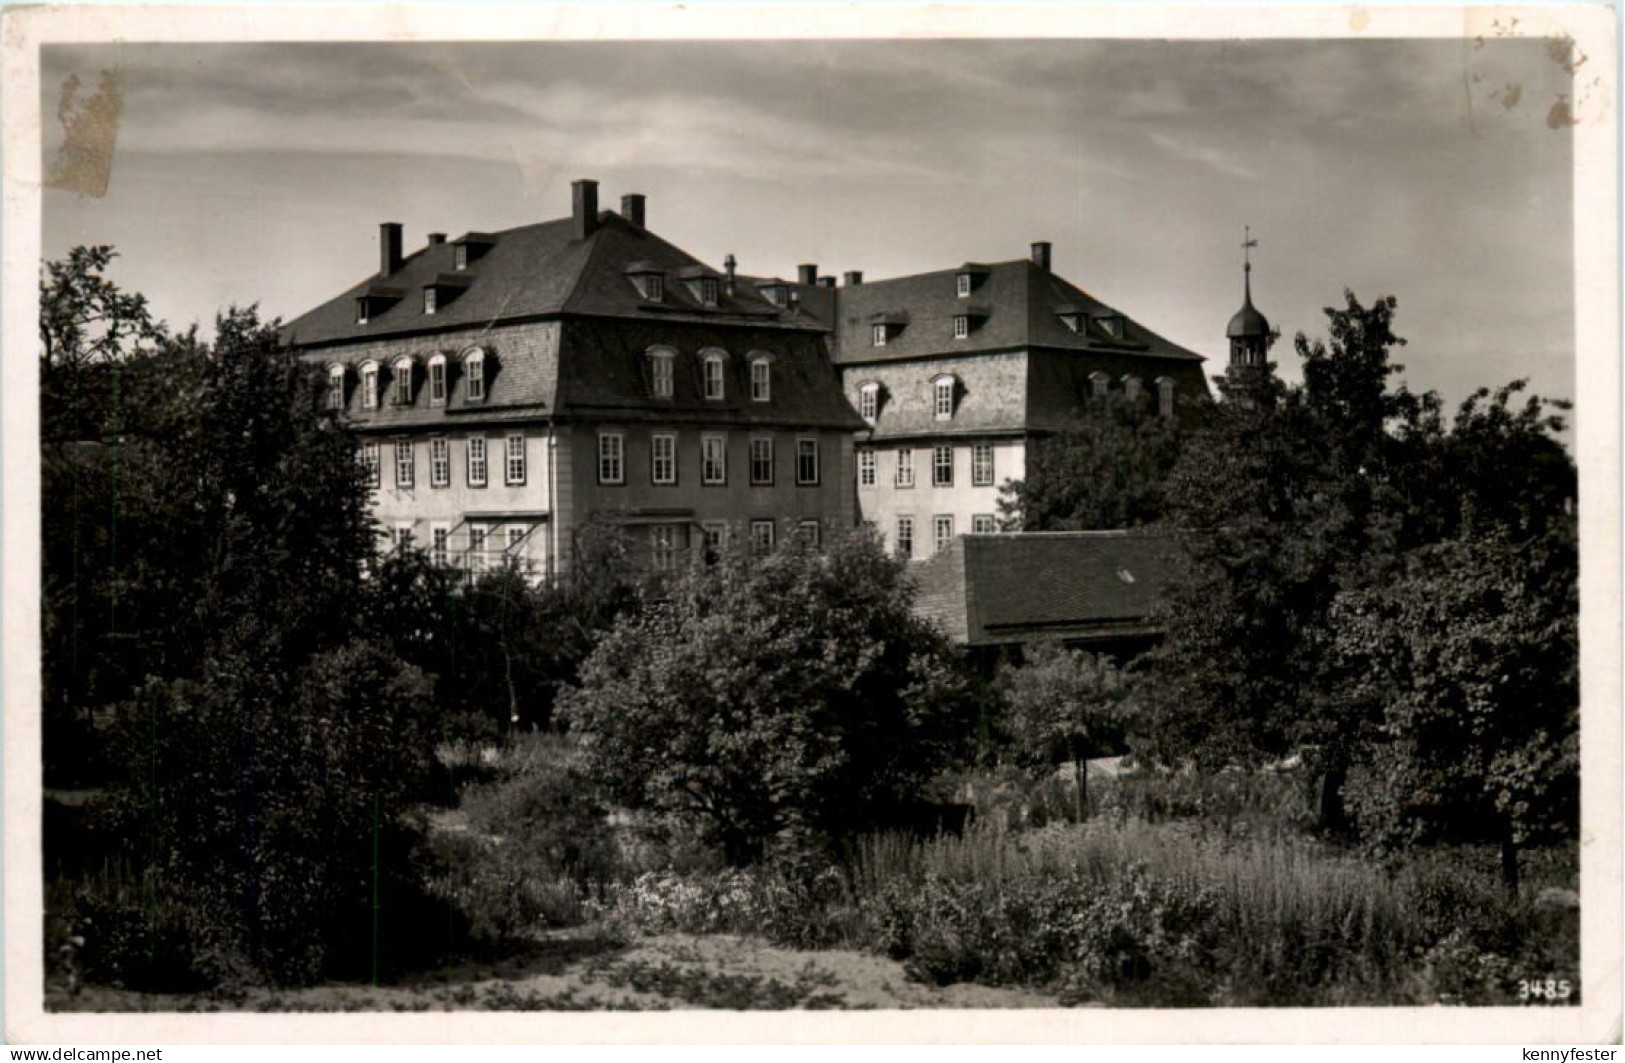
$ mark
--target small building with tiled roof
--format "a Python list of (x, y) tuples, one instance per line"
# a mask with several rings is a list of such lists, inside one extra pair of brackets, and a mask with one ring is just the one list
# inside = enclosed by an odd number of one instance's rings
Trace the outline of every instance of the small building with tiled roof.
[(1051, 639), (1127, 658), (1152, 646), (1161, 633), (1154, 616), (1157, 602), (1178, 563), (1177, 542), (1170, 534), (1135, 529), (1131, 531), (1030, 533), (957, 536), (931, 559), (913, 567), (917, 612), (940, 625), (950, 639), (974, 649), (991, 649)]
[(284, 326), (280, 339), (328, 371), (327, 403), (358, 433), (374, 487), (375, 514), (396, 542), (411, 539), (448, 565), (476, 568), (513, 558), (542, 573), (567, 565), (575, 531), (587, 520), (603, 518), (629, 527), (656, 567), (674, 566), (691, 553), (732, 538), (766, 544), (791, 534), (823, 535), (854, 524), (852, 433), (864, 426), (844, 397), (826, 346), (827, 327), (794, 307), (777, 305), (727, 270), (715, 270), (647, 229), (644, 196), (624, 196), (620, 213), (598, 210), (596, 181), (576, 181), (570, 217), (493, 233), (431, 234), (419, 250), (403, 254), (401, 226), (381, 225), (378, 271)]
[(847, 396), (867, 424), (857, 443), (858, 509), (903, 557), (927, 558), (960, 533), (990, 533), (996, 526), (1001, 485), (1025, 477), (1027, 448), (1115, 395), (1156, 408), (1162, 416), (1190, 419), (1209, 395), (1202, 356), (1169, 340), (1051, 271), (1051, 244), (1033, 243), (1030, 258), (994, 263), (966, 262), (949, 269), (866, 283), (860, 273), (848, 273), (840, 287), (801, 283), (788, 290), (803, 312), (829, 323), (832, 353)]

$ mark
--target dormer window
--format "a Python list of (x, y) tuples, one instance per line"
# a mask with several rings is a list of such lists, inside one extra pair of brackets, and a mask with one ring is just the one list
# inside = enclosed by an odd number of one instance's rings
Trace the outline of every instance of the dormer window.
[(751, 396), (752, 401), (762, 403), (769, 402), (771, 398), (771, 364), (765, 356), (759, 356), (752, 359), (750, 363), (750, 374)]
[(957, 386), (957, 379), (949, 374), (935, 378), (932, 383), (933, 393), (933, 409), (934, 419), (940, 421), (950, 420), (954, 414)]
[(968, 262), (960, 267), (956, 275), (956, 296), (961, 299), (970, 297), (974, 290), (989, 273), (989, 267), (980, 263)]
[(641, 279), (640, 289), (645, 299), (649, 301), (660, 301), (664, 299), (664, 277), (656, 272), (644, 275)]
[(725, 398), (724, 353), (717, 350), (702, 351), (703, 393), (707, 401), (720, 401)]
[(875, 347), (882, 347), (886, 346), (888, 337), (888, 327), (883, 323), (878, 323), (872, 326), (872, 345)]
[(880, 385), (876, 383), (866, 383), (859, 388), (859, 412), (861, 417), (870, 424), (874, 424), (877, 419), (880, 394)]
[(436, 313), (437, 307), (437, 292), (435, 288), (426, 286), (423, 290), (423, 313), (426, 315), (432, 315)]
[(413, 373), (413, 364), (411, 359), (406, 356), (395, 361), (393, 368), (392, 395), (392, 403), (397, 406), (410, 406), (412, 401)]
[(454, 246), (454, 268), (459, 271), (467, 270), (468, 265), (468, 245), (460, 243)]
[(360, 297), (356, 299), (356, 323), (361, 324), (368, 324), (370, 315), (369, 312), (369, 305), (366, 297)]
[(783, 307), (787, 305), (789, 300), (789, 291), (788, 286), (781, 283), (773, 283), (762, 287), (760, 291), (769, 302), (776, 306)]
[(657, 399), (672, 399), (674, 392), (674, 366), (676, 352), (670, 348), (658, 347), (648, 350), (651, 394)]
[(1075, 333), (1084, 331), (1084, 319), (1082, 314), (1077, 312), (1064, 312), (1058, 315), (1062, 323), (1071, 331)]
[(335, 411), (342, 411), (345, 407), (345, 368), (341, 365), (335, 364), (329, 367), (329, 374), (327, 400), (327, 409)]
[(373, 410), (379, 407), (379, 397), (378, 380), (379, 368), (376, 362), (369, 361), (362, 364), (360, 371), (361, 405), (364, 410)]
[(435, 354), (428, 362), (429, 401), (432, 406), (442, 406), (446, 404), (448, 391), (447, 386), (447, 362), (444, 354)]
[(961, 314), (954, 317), (953, 331), (955, 339), (964, 339), (968, 338), (970, 330), (970, 319), (968, 315)]
[(956, 279), (956, 293), (958, 298), (969, 298), (972, 288), (972, 276), (968, 273), (959, 273)]
[(1104, 314), (1096, 317), (1096, 323), (1110, 338), (1119, 339), (1124, 336), (1123, 320), (1120, 315), (1112, 314)]
[(469, 269), (469, 265), (483, 255), (495, 242), (494, 236), (481, 232), (469, 232), (453, 243), (453, 269), (460, 272)]
[(475, 347), (466, 352), (463, 358), (463, 372), (465, 383), (465, 399), (470, 402), (477, 402), (485, 400), (486, 390), (485, 355), (482, 349)]

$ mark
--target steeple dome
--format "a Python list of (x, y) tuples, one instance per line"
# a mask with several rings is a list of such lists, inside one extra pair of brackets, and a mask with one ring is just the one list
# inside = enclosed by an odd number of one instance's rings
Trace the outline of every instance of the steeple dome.
[(1250, 236), (1250, 225), (1245, 231), (1243, 247), (1244, 251), (1244, 301), (1240, 310), (1230, 319), (1226, 332), (1230, 348), (1230, 368), (1263, 368), (1271, 336), (1271, 328), (1265, 316), (1254, 307), (1251, 298), (1250, 281), (1251, 271), (1250, 252), (1259, 242)]

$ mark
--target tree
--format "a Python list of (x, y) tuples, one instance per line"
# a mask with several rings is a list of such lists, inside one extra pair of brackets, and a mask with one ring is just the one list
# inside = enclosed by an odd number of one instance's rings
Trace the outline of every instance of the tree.
[(582, 667), (580, 685), (565, 696), (561, 714), (582, 742), (589, 766), (627, 805), (672, 816), (721, 846), (729, 862), (740, 864), (755, 858), (775, 839), (840, 837), (875, 821), (889, 807), (914, 796), (932, 775), (959, 753), (973, 720), (956, 655), (940, 633), (913, 616), (905, 573), (871, 534), (855, 533), (820, 550), (796, 537), (766, 557), (731, 556), (678, 573), (660, 599), (621, 616)]
[(1005, 483), (998, 504), (1001, 520), (1007, 529), (1033, 531), (1118, 529), (1157, 522), (1164, 516), (1164, 483), (1180, 454), (1181, 434), (1175, 419), (1158, 417), (1147, 405), (1115, 397), (1072, 419), (1058, 434), (1032, 442), (1028, 450), (1025, 479)]
[(1087, 817), (1087, 759), (1108, 754), (1120, 747), (1125, 729), (1124, 711), (1127, 689), (1123, 676), (1108, 658), (1066, 648), (1058, 643), (1044, 642), (1027, 647), (1025, 661), (1021, 666), (1004, 665), (999, 681), (1009, 708), (1008, 725), (1019, 758), (1029, 763), (1051, 765), (1062, 759), (1071, 763), (1074, 772), (1076, 817), (1080, 822)]
[(1519, 888), (1518, 849), (1532, 837), (1573, 835), (1578, 825), (1578, 601), (1577, 556), (1572, 530), (1518, 543), (1498, 529), (1422, 548), (1408, 558), (1406, 578), (1342, 594), (1333, 607), (1332, 626), (1349, 698), (1366, 704), (1377, 722), (1371, 746), (1360, 758), (1355, 814), (1364, 834), (1379, 846), (1396, 846), (1432, 838), (1493, 840), (1501, 846), (1503, 878), (1512, 894)]

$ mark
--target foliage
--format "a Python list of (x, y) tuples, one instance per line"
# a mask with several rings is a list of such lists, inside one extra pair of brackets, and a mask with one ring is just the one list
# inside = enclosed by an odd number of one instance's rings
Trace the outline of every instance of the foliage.
[(1333, 609), (1336, 651), (1342, 656), (1351, 699), (1366, 703), (1379, 723), (1354, 796), (1356, 818), (1367, 838), (1389, 846), (1436, 838), (1487, 837), (1503, 844), (1508, 885), (1517, 888), (1516, 848), (1531, 838), (1574, 833), (1578, 824), (1578, 563), (1573, 543), (1564, 539), (1515, 544), (1503, 533), (1443, 543), (1416, 551), (1404, 579), (1341, 596)]
[(999, 683), (1009, 708), (1007, 725), (1017, 758), (1030, 764), (1048, 766), (1063, 761), (1072, 763), (1076, 784), (1076, 811), (1078, 820), (1087, 815), (1086, 759), (1118, 752), (1122, 741), (1127, 690), (1122, 675), (1108, 658), (1066, 648), (1058, 643), (1045, 642), (1029, 646), (1022, 665), (1002, 667)]
[(664, 600), (620, 618), (582, 668), (581, 686), (567, 695), (562, 713), (583, 742), (591, 772), (603, 778), (622, 803), (682, 819), (722, 846), (732, 864), (745, 863), (771, 841), (846, 834), (874, 818), (876, 811), (911, 796), (958, 751), (970, 718), (956, 656), (942, 636), (913, 615), (902, 569), (870, 535), (856, 534), (821, 550), (796, 538), (765, 558), (729, 557), (712, 566), (695, 566), (674, 579)]
[(1029, 444), (1024, 480), (1008, 481), (1001, 489), (998, 506), (1002, 524), (1008, 530), (1044, 531), (1118, 529), (1158, 522), (1164, 515), (1164, 483), (1179, 456), (1182, 440), (1177, 420), (1157, 416), (1149, 404), (1115, 397), (1074, 418), (1058, 433)]

